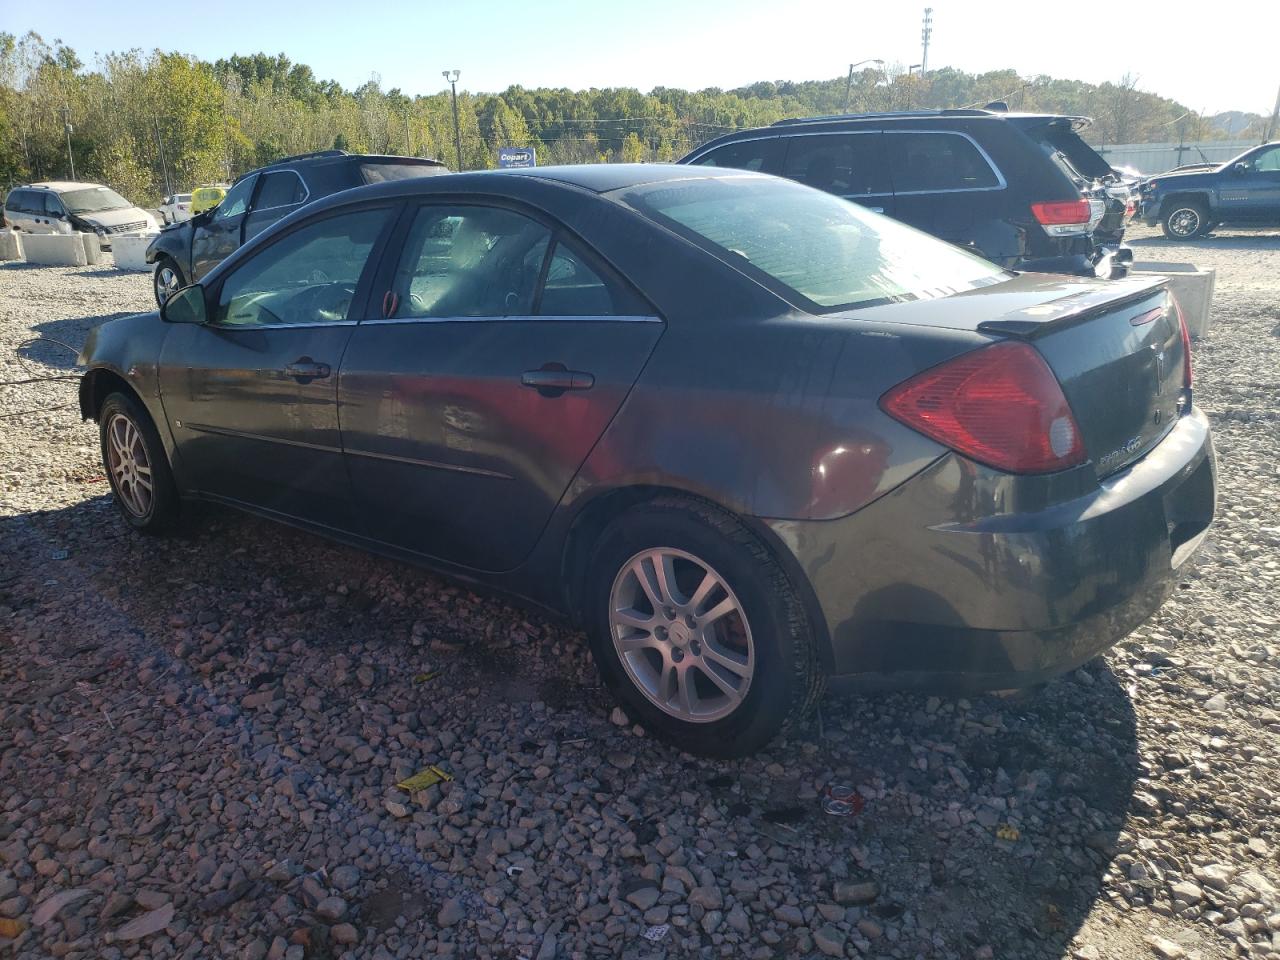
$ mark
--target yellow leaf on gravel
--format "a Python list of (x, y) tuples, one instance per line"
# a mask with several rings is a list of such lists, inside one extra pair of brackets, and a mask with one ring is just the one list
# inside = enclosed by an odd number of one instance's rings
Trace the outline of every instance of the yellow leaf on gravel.
[(0, 937), (9, 938), (16, 938), (24, 931), (25, 925), (21, 920), (5, 918), (0, 918)]

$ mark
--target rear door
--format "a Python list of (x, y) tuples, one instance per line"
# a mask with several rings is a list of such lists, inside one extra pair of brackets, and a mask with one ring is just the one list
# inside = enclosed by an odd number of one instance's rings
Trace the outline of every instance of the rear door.
[(525, 211), (498, 205), (437, 203), (409, 209), (390, 248), (374, 290), (386, 317), (358, 324), (346, 352), (339, 385), (343, 441), (355, 499), (369, 535), (388, 544), (474, 569), (496, 571), (514, 568), (530, 552), (570, 481), (627, 395), (664, 328), (657, 316), (626, 283), (557, 225)]
[(787, 146), (782, 175), (804, 184), (845, 198), (877, 212), (892, 216), (896, 213), (892, 183), (883, 151), (883, 137), (880, 130), (863, 132), (796, 134), (786, 138)]
[(245, 222), (259, 177), (256, 173), (247, 176), (233, 186), (222, 201), (210, 214), (208, 218), (197, 223), (194, 228), (192, 239), (192, 280), (198, 281), (224, 259), (241, 246), (244, 241)]
[(244, 243), (305, 203), (308, 197), (308, 190), (301, 176), (293, 169), (263, 173), (251, 207), (245, 219)]
[(884, 133), (886, 159), (893, 183), (896, 218), (942, 239), (963, 246), (974, 245), (985, 224), (1002, 216), (1001, 204), (995, 194), (1007, 187), (1004, 178), (988, 156), (969, 135), (955, 131), (913, 130), (895, 130)]
[(298, 226), (246, 259), (210, 290), (210, 321), (203, 325), (175, 324), (165, 337), (160, 364), (161, 395), (188, 483), (202, 492), (274, 512), (279, 515), (350, 531), (355, 526), (341, 451), (336, 384), (345, 348), (368, 295), (368, 266), (391, 218), (392, 208), (384, 206), (342, 211)]

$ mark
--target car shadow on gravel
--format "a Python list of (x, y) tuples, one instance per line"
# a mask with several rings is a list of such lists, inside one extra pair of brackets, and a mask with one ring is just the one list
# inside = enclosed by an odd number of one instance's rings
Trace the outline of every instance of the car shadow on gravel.
[[(64, 509), (25, 513), (0, 523), (0, 548), (115, 610), (125, 628), (118, 642), (196, 677), (243, 738), (309, 754), (309, 776), (323, 779), (345, 817), (386, 815), (378, 799), (407, 749), (382, 746), (371, 717), (416, 717), (412, 729), (427, 762), (449, 762), (466, 797), (485, 789), (487, 770), (512, 769), (519, 784), (550, 784), (561, 770), (599, 805), (625, 807), (636, 853), (613, 847), (599, 851), (624, 883), (678, 836), (677, 849), (709, 851), (717, 883), (748, 906), (753, 929), (774, 923), (792, 898), (814, 912), (813, 929), (832, 917), (865, 954), (972, 956), (989, 944), (997, 957), (1062, 957), (1101, 894), (1104, 874), (1117, 852), (1140, 774), (1134, 709), (1120, 678), (1099, 660), (1020, 703), (996, 698), (950, 699), (911, 694), (828, 697), (807, 727), (751, 757), (723, 763), (692, 757), (614, 723), (580, 636), (554, 622), (409, 566), (222, 508), (199, 508), (179, 538), (152, 540), (126, 529), (94, 476), (82, 502)], [(324, 709), (323, 746), (303, 751), (280, 717)], [(861, 809), (847, 818), (824, 813), (823, 790), (834, 783), (857, 788)], [(388, 873), (383, 879), (434, 916), (440, 890), (423, 886), (434, 874), (401, 884)], [(357, 768), (334, 740), (343, 734), (373, 743), (382, 765)], [(371, 899), (358, 908), (357, 922), (377, 928), (405, 905)], [(808, 922), (780, 939), (777, 957), (812, 953)], [(468, 743), (487, 727), (519, 732), (488, 739), (480, 757)], [(555, 772), (532, 782), (534, 757), (554, 757)], [(280, 709), (262, 710), (246, 702), (274, 689)], [(27, 601), (8, 584), (3, 601), (12, 608)], [(386, 819), (381, 828), (398, 838), (397, 820)], [(411, 832), (400, 841), (414, 858)]]
[(61, 370), (70, 370), (77, 367), (78, 354), (90, 332), (103, 323), (134, 314), (128, 311), (107, 314), (56, 320), (35, 324), (31, 327), (32, 339), (24, 343), (17, 351), (18, 357)]

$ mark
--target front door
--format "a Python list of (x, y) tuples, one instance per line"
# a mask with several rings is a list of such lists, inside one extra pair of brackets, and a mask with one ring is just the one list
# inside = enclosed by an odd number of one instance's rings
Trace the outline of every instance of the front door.
[(619, 279), (557, 229), (514, 210), (481, 205), (425, 205), (404, 220), (373, 290), (383, 290), (386, 318), (358, 324), (343, 362), (339, 387), (344, 445), (354, 495), (369, 535), (385, 543), (474, 569), (496, 571), (514, 568), (531, 551), (562, 494), (627, 395), (664, 328), (652, 309)]
[(208, 217), (197, 222), (193, 228), (192, 249), (192, 281), (198, 281), (243, 243), (245, 221), (254, 190), (259, 179), (257, 173), (246, 177), (234, 185), (223, 200)]
[(1220, 207), (1224, 220), (1231, 222), (1252, 222), (1280, 223), (1280, 145), (1261, 149), (1240, 164), (1225, 171), (1220, 192)]
[(165, 413), (173, 429), (185, 483), (206, 494), (261, 508), (288, 517), (348, 530), (353, 526), (339, 431), (336, 389), (338, 371), (366, 289), (361, 285), (371, 254), (390, 217), (390, 208), (380, 207), (345, 212), (305, 223), (277, 239), (238, 266), (209, 294), (211, 319), (204, 325), (175, 325), (166, 338), (161, 355), (160, 380)]

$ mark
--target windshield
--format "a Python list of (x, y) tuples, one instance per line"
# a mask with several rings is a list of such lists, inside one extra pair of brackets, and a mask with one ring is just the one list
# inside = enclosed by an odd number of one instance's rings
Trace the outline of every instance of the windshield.
[(130, 208), (134, 205), (114, 191), (106, 187), (98, 186), (62, 192), (59, 196), (70, 213), (77, 214), (93, 213)]
[(958, 248), (830, 194), (781, 179), (745, 175), (658, 183), (620, 191), (623, 200), (635, 209), (722, 258), (732, 266), (776, 289), (799, 298), (806, 309), (823, 312), (882, 302), (938, 298), (998, 282), (1009, 276), (998, 267)]

